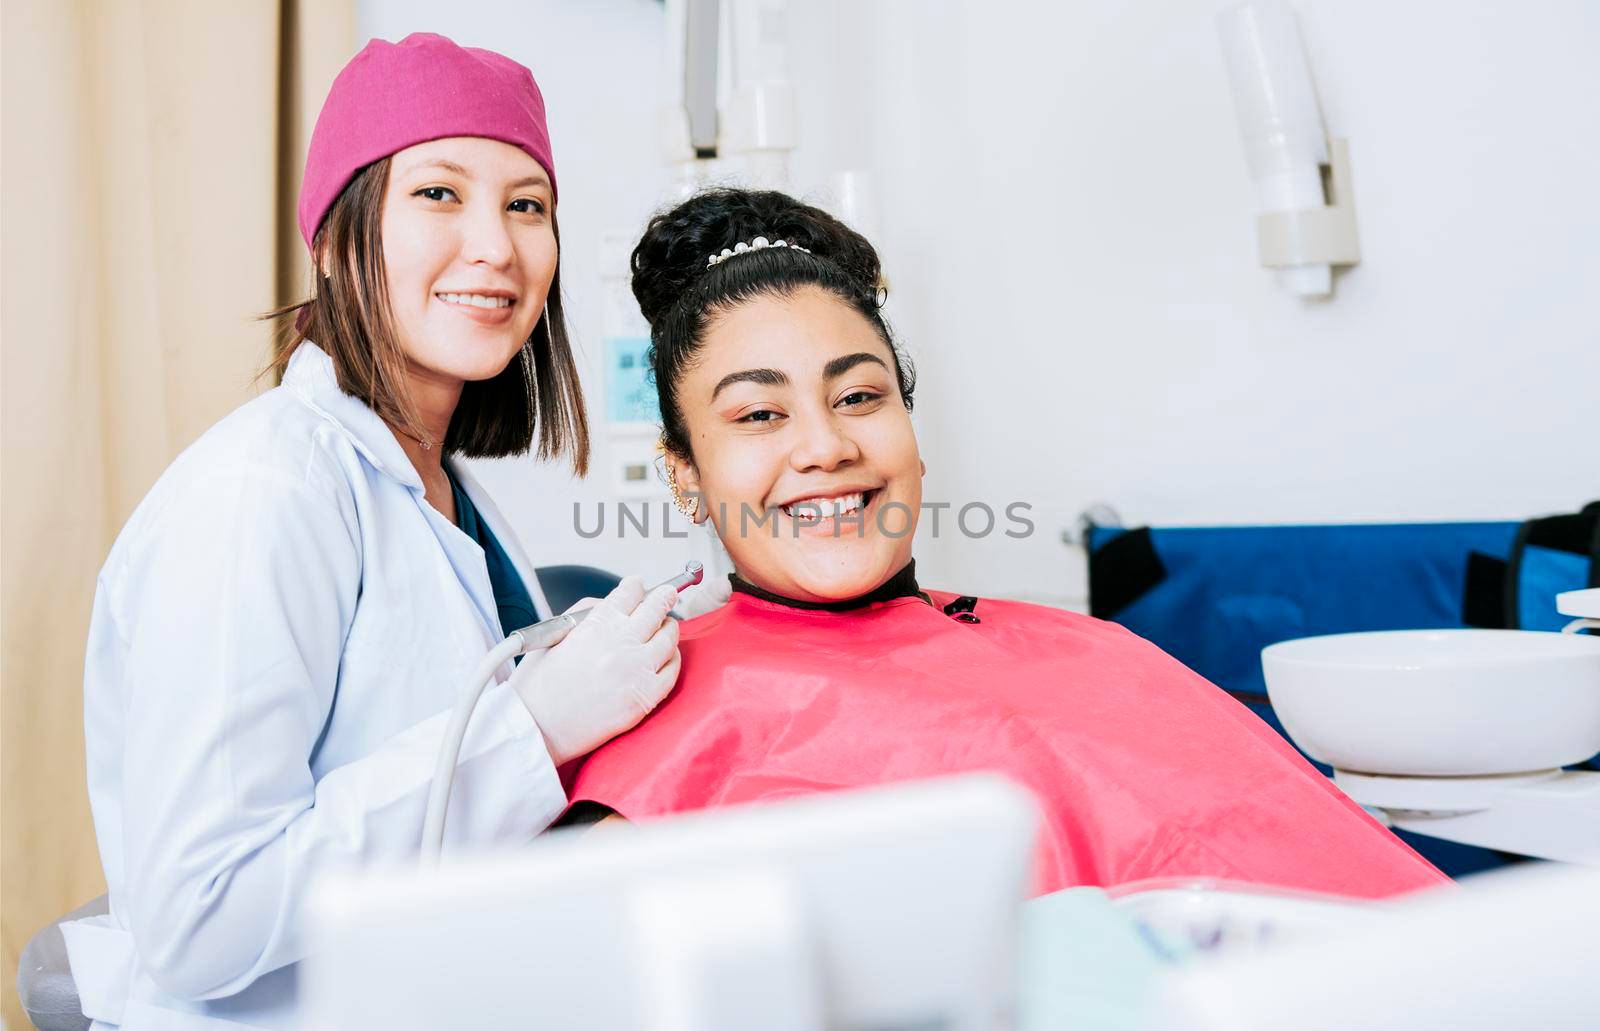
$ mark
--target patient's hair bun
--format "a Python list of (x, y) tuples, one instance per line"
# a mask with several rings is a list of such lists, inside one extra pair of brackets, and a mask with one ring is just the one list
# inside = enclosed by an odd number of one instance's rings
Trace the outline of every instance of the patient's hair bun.
[(704, 191), (652, 219), (632, 256), (632, 289), (646, 319), (653, 326), (697, 284), (710, 277), (723, 280), (723, 290), (709, 290), (707, 299), (724, 292), (743, 294), (756, 278), (787, 279), (779, 262), (804, 263), (806, 256), (775, 248), (771, 253), (743, 254), (708, 268), (710, 256), (760, 237), (806, 248), (814, 260), (828, 263), (866, 297), (877, 297), (882, 272), (877, 252), (864, 237), (827, 212), (779, 192), (718, 188)]
[[(861, 316), (880, 336), (894, 361), (902, 403), (910, 411), (916, 378), (910, 360), (897, 348), (881, 310), (885, 298), (878, 255), (868, 240), (828, 213), (779, 192), (719, 188), (705, 191), (652, 218), (632, 255), (632, 290), (652, 330), (648, 358), (660, 401), (663, 447), (676, 454), (691, 458), (691, 446), (677, 388), (716, 318), (766, 295), (789, 296), (799, 289), (816, 288), (827, 292)], [(738, 253), (711, 265), (711, 257), (765, 236), (770, 246)], [(788, 247), (771, 246), (781, 239)]]

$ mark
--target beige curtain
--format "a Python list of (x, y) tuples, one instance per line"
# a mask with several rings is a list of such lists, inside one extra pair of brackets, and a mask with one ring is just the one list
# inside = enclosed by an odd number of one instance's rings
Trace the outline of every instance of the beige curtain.
[(353, 0), (242, 0), (221, 4), (151, 0), (4, 0), (0, 63), (3, 323), (0, 327), (0, 577), (4, 584), (0, 632), (0, 935), (5, 1022), (27, 1028), (13, 985), (19, 951), (39, 926), (105, 890), (85, 792), (81, 683), (85, 636), (96, 574), (118, 529), (166, 465), (214, 421), (261, 389), (254, 376), (266, 359), (268, 330), (252, 316), (302, 293), (308, 272), (294, 224), (294, 200), (307, 137), (332, 77), (354, 49)]

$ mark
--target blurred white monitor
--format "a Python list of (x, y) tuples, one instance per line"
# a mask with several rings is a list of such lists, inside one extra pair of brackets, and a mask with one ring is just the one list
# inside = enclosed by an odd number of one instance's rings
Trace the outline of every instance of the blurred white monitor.
[(997, 776), (972, 775), (686, 816), (621, 827), (557, 831), (516, 852), (447, 862), (435, 873), (400, 871), (329, 877), (312, 896), (312, 952), (301, 968), (301, 1026), (316, 1031), (369, 1027), (403, 1031), (457, 1027), (692, 1029), (975, 1031), (1012, 1026), (1019, 910), (1028, 889), (1038, 816), (1031, 795)]
[(1595, 1031), (1600, 1021), (1600, 870), (1559, 864), (1532, 864), (1466, 879), (1457, 887), (1436, 888), (1386, 907), (1384, 917), (1317, 940), (1294, 941), (1261, 953), (1195, 961), (1170, 976), (1149, 1025), (1169, 1031), (1408, 1031), (1417, 1029)]

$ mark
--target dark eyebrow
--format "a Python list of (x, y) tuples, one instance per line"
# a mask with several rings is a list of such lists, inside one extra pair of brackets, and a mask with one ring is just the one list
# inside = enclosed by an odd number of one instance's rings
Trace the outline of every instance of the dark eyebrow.
[(858, 365), (869, 362), (878, 364), (888, 372), (888, 365), (879, 356), (866, 352), (857, 352), (830, 360), (825, 366), (823, 372), (823, 379), (833, 379), (843, 374)]
[(769, 368), (744, 370), (731, 373), (720, 380), (713, 391), (712, 396), (713, 402), (717, 395), (724, 388), (739, 382), (750, 382), (768, 386), (787, 386), (790, 382), (789, 377), (783, 372)]
[[(776, 369), (765, 368), (738, 371), (723, 377), (713, 390), (712, 401), (726, 387), (741, 382), (750, 382), (770, 386), (788, 386), (791, 379), (784, 373)], [(834, 379), (862, 363), (874, 363), (888, 371), (888, 365), (879, 356), (866, 352), (857, 352), (830, 360), (823, 368), (823, 379)]]
[[(470, 171), (457, 163), (444, 159), (439, 159), (424, 162), (406, 169), (407, 174), (426, 168), (436, 168), (466, 179), (474, 179)], [(517, 189), (528, 187), (550, 187), (548, 177), (541, 173), (522, 178), (508, 185), (510, 189)]]

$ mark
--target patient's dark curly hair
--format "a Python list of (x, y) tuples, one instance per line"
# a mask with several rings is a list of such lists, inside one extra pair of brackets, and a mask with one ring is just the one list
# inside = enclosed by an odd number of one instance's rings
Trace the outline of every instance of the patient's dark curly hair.
[[(719, 188), (704, 191), (651, 219), (631, 258), (632, 290), (651, 328), (652, 345), (649, 355), (663, 419), (662, 442), (669, 451), (692, 459), (692, 451), (677, 397), (677, 382), (703, 343), (705, 333), (716, 318), (757, 297), (767, 295), (786, 297), (805, 286), (821, 287), (852, 307), (877, 330), (893, 357), (900, 393), (908, 412), (912, 407), (915, 373), (909, 358), (897, 347), (880, 309), (886, 295), (877, 252), (862, 235), (826, 212), (778, 192)], [(707, 267), (709, 256), (761, 236), (806, 248), (810, 251), (771, 247)]]

